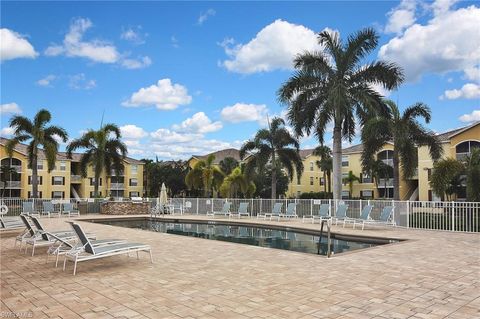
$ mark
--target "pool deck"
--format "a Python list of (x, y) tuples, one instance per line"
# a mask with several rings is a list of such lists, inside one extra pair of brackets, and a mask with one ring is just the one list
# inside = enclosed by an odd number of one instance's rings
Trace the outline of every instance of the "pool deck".
[[(159, 233), (84, 222), (79, 222), (85, 230), (96, 233), (97, 238), (120, 238), (151, 245), (154, 258), (154, 263), (144, 254), (139, 258), (120, 256), (79, 263), (76, 276), (72, 276), (72, 263), (68, 264), (67, 271), (54, 267), (53, 258), (45, 264), (45, 248), (38, 248), (34, 257), (19, 252), (14, 246), (14, 237), (18, 232), (1, 232), (0, 282), (0, 318), (16, 313), (18, 317), (54, 318), (357, 318), (480, 318), (480, 234), (472, 234), (396, 229), (353, 230), (349, 228), (333, 227), (335, 232), (359, 235), (408, 239), (407, 241), (339, 254), (329, 259), (316, 255)], [(65, 218), (41, 219), (47, 229), (69, 229)], [(319, 225), (303, 224), (299, 221), (266, 222), (266, 223), (308, 228), (319, 230)], [(115, 218), (116, 216), (87, 215), (79, 218)], [(176, 216), (176, 218), (207, 219), (200, 216)], [(243, 223), (264, 221), (243, 218)]]

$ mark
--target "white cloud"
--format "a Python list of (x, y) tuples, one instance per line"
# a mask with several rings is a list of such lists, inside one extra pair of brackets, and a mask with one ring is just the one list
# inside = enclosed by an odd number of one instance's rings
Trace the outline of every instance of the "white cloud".
[(469, 123), (470, 122), (480, 121), (480, 110), (475, 110), (468, 114), (461, 115), (459, 119), (460, 121)]
[(70, 76), (69, 83), (69, 87), (75, 89), (81, 89), (88, 90), (92, 89), (96, 87), (96, 81), (92, 79), (87, 79), (85, 75), (85, 74), (82, 73)]
[(97, 40), (84, 41), (83, 38), (85, 32), (93, 26), (92, 22), (88, 19), (78, 18), (71, 23), (70, 28), (63, 41), (63, 45), (52, 45), (46, 49), (45, 54), (49, 56), (54, 56), (62, 54), (71, 57), (79, 57), (86, 58), (95, 62), (104, 63), (115, 63), (121, 58), (115, 46), (105, 41)]
[(176, 131), (195, 133), (205, 133), (214, 132), (220, 130), (223, 126), (220, 121), (212, 122), (204, 112), (197, 112), (192, 117), (185, 120), (179, 125), (173, 125), (172, 128)]
[(147, 56), (143, 56), (145, 57), (140, 57), (137, 59), (123, 59), (121, 63), (122, 66), (128, 69), (139, 69), (147, 67), (151, 65), (152, 63), (151, 59)]
[(4, 61), (19, 58), (35, 58), (38, 54), (34, 49), (34, 48), (25, 38), (25, 37), (9, 29), (5, 28), (0, 28), (0, 61)]
[(135, 27), (129, 27), (123, 30), (120, 37), (124, 40), (128, 41), (136, 45), (144, 44), (145, 42), (145, 37), (149, 35), (145, 33), (143, 33), (142, 28), (142, 26), (137, 26)]
[(401, 33), (405, 29), (415, 23), (416, 17), (415, 19), (416, 0), (403, 0), (398, 6), (393, 9), (387, 14), (388, 18), (387, 24), (385, 27), (385, 33)]
[(444, 97), (451, 100), (454, 99), (480, 99), (480, 85), (472, 83), (468, 83), (464, 85), (460, 89), (446, 90), (442, 96), (440, 97), (441, 99)]
[(306, 50), (311, 51), (320, 49), (316, 33), (302, 25), (293, 24), (279, 19), (268, 25), (258, 32), (256, 36), (246, 44), (240, 44), (232, 46), (232, 39), (228, 39), (228, 42), (222, 43), (229, 59), (222, 62), (222, 65), (232, 72), (245, 73), (266, 72), (278, 69), (291, 69), (293, 66), (293, 60), (296, 55)]
[(480, 82), (480, 67), (478, 66), (474, 67), (471, 67), (467, 68), (464, 70), (465, 74), (465, 77), (469, 80), (477, 82)]
[(40, 86), (47, 87), (52, 87), (51, 82), (58, 78), (57, 77), (57, 76), (51, 74), (37, 81), (36, 84)]
[(172, 130), (164, 128), (160, 128), (154, 132), (150, 133), (150, 135), (155, 143), (161, 145), (170, 144), (175, 145), (173, 144), (180, 143), (193, 142), (202, 138), (203, 134), (186, 133), (182, 133), (176, 132)]
[(179, 84), (173, 84), (169, 78), (159, 80), (159, 81), (155, 84), (148, 87), (139, 89), (137, 92), (133, 93), (130, 98), (122, 103), (123, 106), (132, 107), (136, 107), (154, 105), (160, 110), (174, 110), (180, 105), (186, 105), (191, 103), (192, 97), (188, 93), (187, 88)]
[(235, 123), (251, 121), (257, 121), (261, 122), (266, 120), (268, 110), (265, 104), (256, 104), (236, 103), (235, 105), (229, 106), (224, 107), (221, 111), (221, 115), (223, 120), (228, 122)]
[(210, 8), (206, 11), (201, 13), (197, 21), (198, 26), (199, 25), (201, 25), (206, 21), (207, 21), (209, 17), (215, 16), (216, 12), (215, 10)]
[(127, 139), (140, 139), (144, 137), (148, 136), (148, 133), (142, 128), (132, 124), (128, 124), (120, 127), (121, 135), (122, 133), (122, 138)]
[(13, 135), (14, 133), (14, 129), (10, 127), (5, 127), (0, 130), (0, 135), (3, 137), (8, 137)]
[(5, 104), (1, 104), (0, 107), (0, 114), (18, 114), (22, 112), (22, 111), (18, 104), (14, 103), (7, 103)]
[(435, 15), (424, 25), (420, 24), (414, 24), (406, 29), (403, 34), (396, 36), (380, 48), (379, 57), (385, 59), (396, 62), (404, 68), (407, 81), (416, 81), (425, 73), (443, 73), (468, 70), (478, 64), (480, 57), (480, 33), (478, 29), (480, 18), (480, 8), (472, 6), (455, 10), (450, 9), (453, 1), (437, 1), (431, 7)]

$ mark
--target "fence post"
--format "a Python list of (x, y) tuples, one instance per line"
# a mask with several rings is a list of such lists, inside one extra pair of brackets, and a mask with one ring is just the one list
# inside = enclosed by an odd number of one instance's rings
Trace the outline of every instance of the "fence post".
[(329, 216), (332, 217), (332, 199), (329, 199)]
[(395, 212), (396, 214), (395, 209), (395, 200), (392, 200), (392, 205), (393, 209), (392, 216), (392, 223), (393, 221), (396, 225)]
[(263, 200), (261, 197), (259, 200), (260, 204), (259, 205), (259, 212), (257, 213), (257, 217), (258, 219), (258, 215), (262, 213), (262, 206)]
[(199, 212), (199, 199), (197, 196), (196, 203), (197, 201), (196, 206), (196, 213), (198, 216)]
[(410, 200), (407, 200), (407, 213), (406, 222), (407, 226), (406, 224), (407, 230), (409, 227), (409, 223), (410, 207)]
[(310, 216), (312, 216), (312, 221), (313, 219), (313, 204), (314, 200), (312, 199), (310, 199), (310, 204), (311, 202), (310, 209)]
[(209, 200), (211, 200), (211, 212), (215, 211), (214, 210), (214, 201), (213, 197)]
[(453, 201), (451, 202), (452, 206), (451, 221), (451, 230), (454, 231), (455, 231), (455, 202)]

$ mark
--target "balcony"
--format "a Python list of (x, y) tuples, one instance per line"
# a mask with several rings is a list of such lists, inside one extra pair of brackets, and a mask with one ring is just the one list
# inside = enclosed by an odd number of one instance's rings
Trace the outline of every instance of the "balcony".
[(393, 178), (389, 178), (391, 179), (379, 179), (378, 182), (378, 188), (385, 188), (385, 185), (387, 188), (392, 187), (393, 187)]
[(7, 181), (6, 184), (6, 188), (4, 182), (0, 182), (0, 188), (4, 188), (16, 189), (20, 189), (21, 187), (21, 181)]
[(17, 173), (21, 173), (22, 171), (22, 166), (20, 165), (11, 165), (10, 167), (16, 171)]
[(110, 176), (124, 176), (124, 172), (123, 170), (119, 171), (119, 174), (117, 175), (115, 170), (111, 170), (110, 172)]
[(81, 175), (71, 175), (71, 179), (70, 177), (71, 183), (81, 183), (82, 179)]
[(111, 183), (110, 185), (110, 189), (113, 190), (121, 190), (125, 189), (125, 187), (124, 183)]

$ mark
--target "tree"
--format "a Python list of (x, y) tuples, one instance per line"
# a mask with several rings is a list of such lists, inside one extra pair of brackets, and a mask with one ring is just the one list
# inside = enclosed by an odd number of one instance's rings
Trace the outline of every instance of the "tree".
[(231, 157), (227, 157), (225, 158), (219, 162), (219, 166), (222, 171), (227, 175), (231, 174), (234, 169), (239, 166), (239, 164), (237, 160), (235, 158)]
[(10, 181), (13, 176), (14, 178), (18, 174), (16, 170), (8, 165), (2, 165), (0, 168), (0, 173), (1, 179), (0, 179), (3, 184), (2, 192), (1, 197), (4, 197), (8, 181)]
[(473, 148), (470, 154), (466, 157), (465, 161), (466, 171), (466, 183), (467, 201), (473, 201), (480, 202), (480, 148)]
[(123, 161), (127, 153), (127, 147), (121, 140), (121, 132), (117, 125), (113, 124), (106, 124), (101, 126), (99, 130), (90, 129), (79, 138), (71, 141), (66, 149), (68, 158), (72, 158), (72, 153), (78, 149), (84, 149), (85, 151), (80, 160), (80, 169), (82, 177), (86, 178), (88, 166), (92, 167), (94, 171), (94, 196), (98, 198), (99, 183), (100, 177), (105, 170), (108, 176), (113, 169), (118, 176), (123, 168)]
[[(264, 169), (260, 172), (253, 174), (253, 182), (256, 187), (256, 189), (254, 193), (254, 197), (267, 198), (271, 198), (272, 186), (271, 182), (272, 176), (272, 165), (267, 164)], [(281, 168), (277, 166), (276, 171), (276, 193), (279, 195), (285, 195), (288, 189), (289, 181), (288, 177)]]
[(55, 167), (56, 157), (59, 145), (58, 138), (65, 143), (68, 138), (67, 132), (61, 127), (53, 125), (47, 126), (51, 119), (51, 115), (49, 111), (45, 109), (40, 109), (32, 121), (24, 116), (17, 115), (12, 117), (10, 121), (10, 126), (14, 131), (12, 139), (7, 142), (6, 147), (7, 152), (10, 157), (12, 156), (14, 147), (19, 143), (30, 141), (27, 149), (28, 163), (28, 167), (32, 169), (32, 198), (37, 198), (38, 194), (38, 153), (41, 146), (46, 157), (48, 173)]
[(316, 162), (317, 166), (323, 171), (324, 187), (324, 192), (327, 193), (327, 183), (328, 185), (328, 193), (331, 193), (331, 181), (332, 159), (332, 152), (329, 147), (324, 145), (320, 145), (314, 149), (313, 154), (322, 158)]
[(377, 46), (379, 37), (373, 29), (367, 28), (349, 36), (346, 42), (342, 41), (337, 32), (324, 31), (319, 34), (319, 42), (326, 50), (315, 52), (306, 52), (297, 56), (294, 61), (296, 71), (290, 79), (280, 87), (278, 94), (279, 100), (283, 103), (288, 105), (288, 118), (298, 136), (313, 132), (318, 138), (321, 145), (324, 141), (324, 136), (329, 123), (333, 123), (333, 194), (335, 199), (341, 199), (342, 182), (341, 171), (342, 139), (352, 140), (355, 135), (356, 121), (363, 125), (368, 115), (374, 112), (381, 113), (386, 111), (382, 101), (382, 96), (374, 89), (375, 85), (391, 90), (396, 89), (403, 80), (402, 70), (396, 64), (383, 61), (376, 61), (365, 64), (361, 63)]
[(435, 134), (424, 127), (416, 119), (422, 117), (427, 124), (431, 119), (431, 113), (429, 107), (422, 103), (417, 103), (409, 107), (401, 114), (397, 105), (393, 101), (387, 100), (385, 102), (389, 109), (389, 113), (379, 116), (373, 117), (366, 122), (362, 131), (362, 142), (364, 147), (362, 155), (362, 166), (367, 170), (376, 153), (381, 150), (386, 143), (391, 142), (394, 144), (393, 156), (394, 200), (400, 200), (400, 167), (402, 168), (404, 180), (412, 177), (417, 167), (418, 161), (417, 147), (424, 146), (428, 146), (431, 158), (435, 161), (441, 157), (442, 153), (442, 146)]
[(239, 193), (242, 193), (244, 195), (251, 194), (252, 196), (255, 191), (255, 185), (249, 179), (242, 171), (241, 167), (236, 167), (223, 181), (222, 185), (220, 187), (220, 194), (224, 197), (232, 197), (236, 198), (239, 197)]
[(170, 196), (173, 197), (180, 195), (186, 191), (187, 187), (185, 183), (185, 179), (187, 172), (186, 163), (183, 161), (166, 161), (154, 162), (152, 161), (147, 164), (148, 169), (145, 170), (146, 178), (148, 181), (148, 185), (146, 189), (150, 197), (155, 197), (159, 195), (162, 183), (165, 183)]
[(218, 190), (223, 181), (225, 175), (223, 171), (217, 166), (213, 163), (215, 159), (215, 155), (211, 155), (205, 160), (201, 160), (196, 163), (193, 168), (187, 174), (185, 178), (185, 182), (187, 186), (191, 189), (203, 189), (205, 197), (209, 197), (213, 196), (213, 191)]
[(437, 161), (434, 165), (433, 170), (430, 179), (430, 185), (434, 193), (442, 197), (446, 195), (447, 200), (453, 200), (453, 195), (457, 195), (463, 186), (465, 169), (463, 163), (455, 159), (451, 158), (447, 158)]
[(360, 178), (355, 175), (354, 175), (352, 171), (349, 171), (348, 175), (344, 178), (343, 179), (343, 184), (347, 185), (348, 183), (349, 188), (350, 198), (354, 197), (353, 196), (353, 183), (355, 182), (359, 182), (360, 180)]
[(303, 172), (303, 163), (299, 153), (299, 143), (297, 139), (291, 135), (285, 127), (285, 123), (283, 119), (279, 118), (273, 118), (268, 129), (262, 129), (258, 131), (253, 139), (246, 142), (240, 149), (240, 156), (243, 160), (248, 153), (249, 157), (245, 165), (245, 170), (247, 175), (251, 175), (253, 171), (261, 172), (269, 162), (272, 166), (271, 183), (271, 198), (275, 199), (277, 196), (276, 188), (277, 184), (277, 168), (281, 167), (285, 169), (290, 180), (293, 180), (295, 171), (299, 178)]
[(371, 175), (375, 182), (376, 188), (378, 189), (379, 182), (382, 178), (384, 181), (384, 198), (387, 198), (387, 194), (386, 190), (387, 186), (387, 180), (393, 176), (393, 167), (385, 163), (381, 160), (380, 159), (376, 159), (372, 161), (371, 161), (367, 170), (371, 173)]

